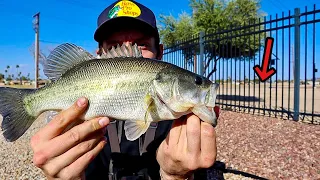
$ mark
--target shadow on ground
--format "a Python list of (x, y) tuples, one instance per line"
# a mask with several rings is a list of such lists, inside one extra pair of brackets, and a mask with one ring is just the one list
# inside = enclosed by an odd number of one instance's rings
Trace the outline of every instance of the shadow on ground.
[(233, 95), (217, 95), (217, 99), (222, 100), (240, 101), (251, 102), (257, 102), (262, 101), (264, 100), (254, 96), (249, 96)]
[(240, 175), (242, 176), (251, 178), (261, 180), (268, 180), (268, 179), (261, 177), (248, 173), (236, 170), (230, 169), (226, 169), (226, 172), (224, 173), (230, 173)]
[(200, 173), (195, 174), (195, 180), (224, 180), (224, 174), (226, 173), (230, 173), (243, 176), (244, 177), (260, 180), (268, 180), (268, 179), (252, 174), (246, 172), (240, 171), (234, 169), (226, 168), (226, 164), (220, 161), (216, 161), (214, 165), (209, 169), (204, 169), (199, 172)]

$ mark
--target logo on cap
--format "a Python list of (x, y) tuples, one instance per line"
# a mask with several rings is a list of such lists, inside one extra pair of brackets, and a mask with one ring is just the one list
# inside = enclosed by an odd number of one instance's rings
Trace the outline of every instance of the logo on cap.
[(134, 3), (128, 0), (123, 0), (114, 5), (114, 7), (109, 11), (108, 16), (109, 18), (122, 17), (120, 16), (131, 17), (138, 17), (141, 13), (141, 11), (139, 7)]

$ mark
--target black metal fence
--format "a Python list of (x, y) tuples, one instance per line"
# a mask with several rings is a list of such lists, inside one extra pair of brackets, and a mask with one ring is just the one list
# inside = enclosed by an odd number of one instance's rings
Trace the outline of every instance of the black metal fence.
[[(315, 124), (320, 124), (320, 77), (316, 70), (319, 69), (320, 35), (316, 33), (320, 26), (320, 10), (314, 5), (311, 10), (306, 7), (302, 10), (297, 7), (294, 11), (282, 12), (281, 15), (270, 16), (245, 24), (240, 27), (231, 27), (227, 29), (222, 29), (210, 34), (201, 33), (183, 41), (177, 43), (170, 47), (166, 47), (164, 53), (164, 60), (199, 74), (203, 74), (212, 80), (220, 84), (217, 101), (222, 109), (258, 114), (286, 119), (300, 120), (304, 122)], [(274, 67), (278, 72), (265, 82), (261, 82), (254, 72), (253, 67), (258, 64), (261, 65), (264, 48), (264, 44), (267, 37), (274, 38), (271, 61), (270, 66)]]

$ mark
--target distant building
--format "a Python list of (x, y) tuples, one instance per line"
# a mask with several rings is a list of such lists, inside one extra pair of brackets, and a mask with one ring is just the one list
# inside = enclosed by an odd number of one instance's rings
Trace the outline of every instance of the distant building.
[[(313, 85), (313, 81), (307, 81), (307, 83), (305, 84), (309, 85)], [(316, 80), (315, 85), (320, 85), (320, 82), (318, 80), (317, 82)]]

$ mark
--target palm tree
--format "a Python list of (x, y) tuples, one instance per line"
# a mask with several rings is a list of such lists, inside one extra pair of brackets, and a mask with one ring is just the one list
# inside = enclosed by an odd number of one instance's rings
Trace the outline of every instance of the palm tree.
[(18, 75), (18, 80), (20, 81), (20, 85), (22, 85), (22, 81), (21, 76), (22, 72), (19, 72)]
[(7, 72), (9, 75), (9, 71), (10, 67), (11, 66), (7, 65)]
[(8, 70), (6, 68), (5, 73), (8, 78)]
[(18, 74), (18, 70), (20, 66), (18, 65), (16, 65), (17, 72), (17, 76), (20, 76)]

